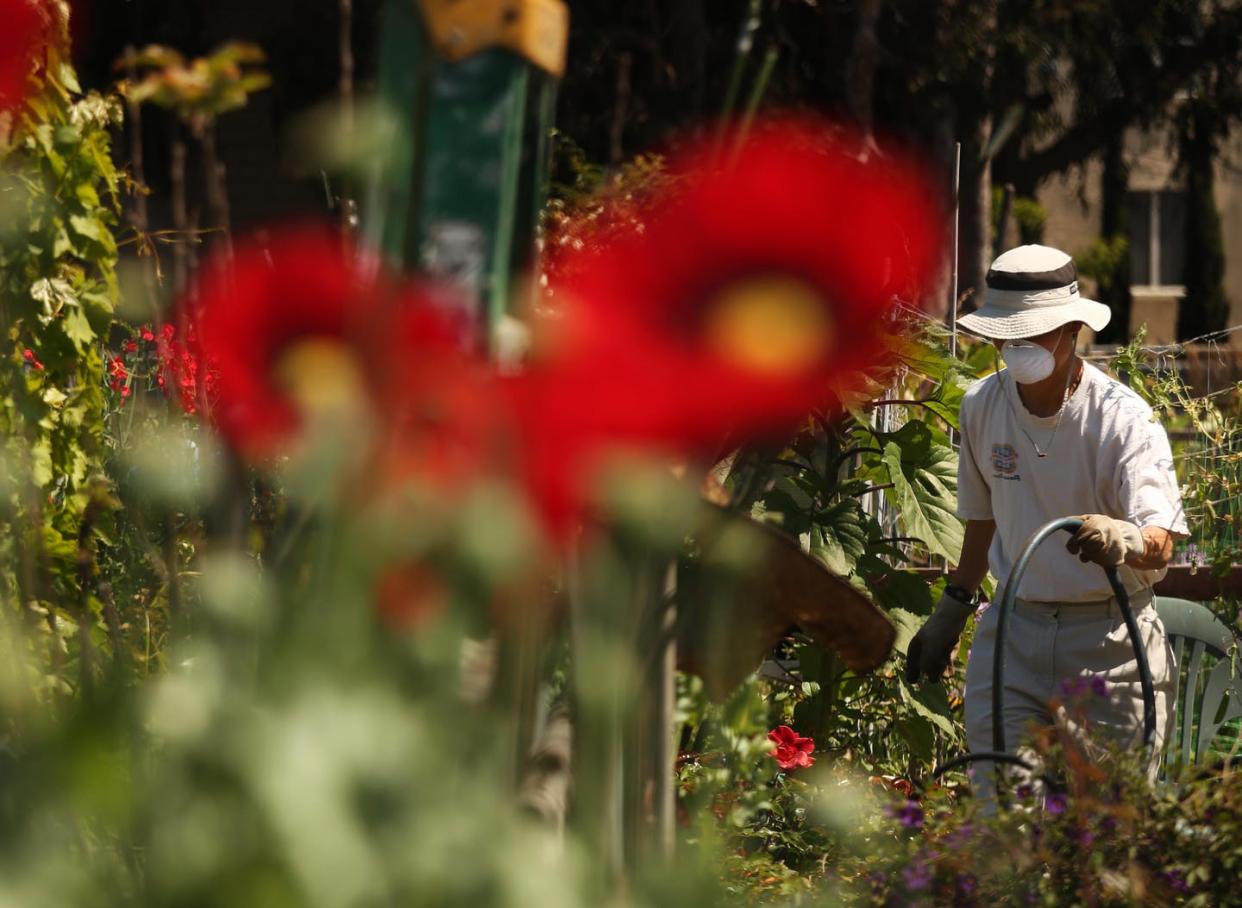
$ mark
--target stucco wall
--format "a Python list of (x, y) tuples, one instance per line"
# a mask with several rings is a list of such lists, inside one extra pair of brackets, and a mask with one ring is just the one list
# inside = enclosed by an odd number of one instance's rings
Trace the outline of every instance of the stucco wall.
[[(1048, 213), (1045, 242), (1078, 256), (1099, 236), (1099, 190), (1101, 165), (1093, 159), (1083, 167), (1045, 182), (1039, 191), (1039, 200)], [(1232, 137), (1217, 166), (1216, 195), (1222, 222), (1226, 262), (1225, 291), (1231, 305), (1230, 325), (1242, 324), (1242, 166), (1242, 130)], [(1134, 133), (1127, 138), (1127, 152), (1131, 168), (1130, 187), (1137, 190), (1154, 190), (1177, 185), (1168, 136)], [(1177, 308), (1181, 301), (1174, 296), (1135, 294), (1131, 320), (1132, 331), (1142, 324), (1147, 324), (1149, 340), (1155, 343), (1167, 343), (1176, 340)], [(1242, 350), (1242, 332), (1229, 337), (1233, 345)], [(1084, 291), (1091, 292), (1090, 282), (1084, 280)]]

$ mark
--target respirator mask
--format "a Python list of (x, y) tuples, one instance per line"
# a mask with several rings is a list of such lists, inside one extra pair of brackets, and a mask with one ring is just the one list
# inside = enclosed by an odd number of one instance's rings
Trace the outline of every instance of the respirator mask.
[(1055, 347), (1051, 351), (1030, 340), (1016, 339), (1007, 340), (1001, 347), (1000, 355), (1013, 379), (1020, 384), (1033, 384), (1045, 380), (1053, 374), (1056, 364), (1055, 352), (1060, 347), (1064, 334), (1064, 325)]

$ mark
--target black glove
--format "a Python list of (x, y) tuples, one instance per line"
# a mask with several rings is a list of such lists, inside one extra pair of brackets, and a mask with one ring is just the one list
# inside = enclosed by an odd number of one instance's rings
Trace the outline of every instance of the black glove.
[(916, 683), (922, 677), (932, 681), (939, 681), (948, 667), (952, 652), (970, 616), (975, 610), (975, 604), (963, 601), (946, 591), (941, 597), (932, 615), (914, 637), (908, 646), (905, 678), (908, 684)]

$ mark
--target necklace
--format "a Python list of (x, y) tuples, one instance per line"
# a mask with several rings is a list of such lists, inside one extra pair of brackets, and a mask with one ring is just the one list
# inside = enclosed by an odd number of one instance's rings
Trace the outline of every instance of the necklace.
[[(1041, 450), (1032, 437), (1026, 430), (1008, 395), (1005, 396), (1018, 428), (1026, 438), (1039, 459), (1046, 458), (1053, 445), (1066, 407), (1066, 403), (1071, 395), (1077, 388), (1081, 380), (1082, 372), (1082, 364), (1080, 360), (1077, 368), (1071, 368), (1067, 373), (1066, 385), (1050, 438), (1045, 448)], [(1013, 390), (1015, 395), (1019, 395), (1015, 381)]]

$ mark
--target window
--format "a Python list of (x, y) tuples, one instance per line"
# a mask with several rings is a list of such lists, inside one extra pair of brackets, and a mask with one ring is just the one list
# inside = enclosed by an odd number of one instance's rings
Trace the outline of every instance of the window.
[(1130, 277), (1132, 286), (1142, 288), (1165, 288), (1169, 291), (1179, 290), (1184, 280), (1186, 199), (1184, 190), (1160, 190), (1156, 191), (1130, 191), (1127, 196), (1129, 237)]

